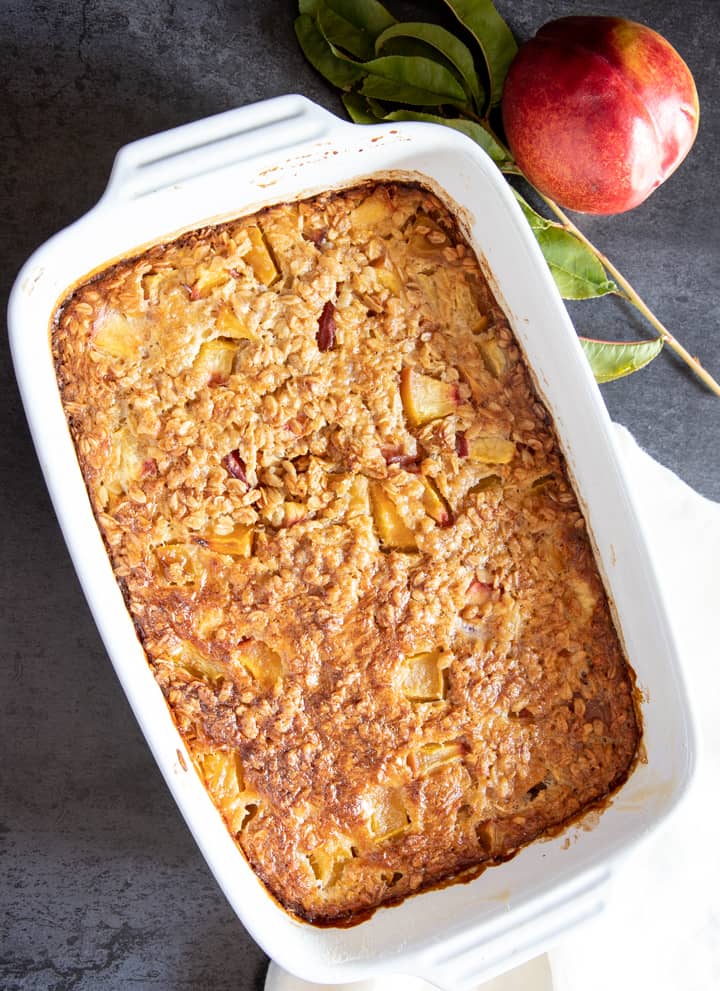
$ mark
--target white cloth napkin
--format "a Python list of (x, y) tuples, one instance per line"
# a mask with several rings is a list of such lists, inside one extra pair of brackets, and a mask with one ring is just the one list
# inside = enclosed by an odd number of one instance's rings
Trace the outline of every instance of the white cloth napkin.
[[(720, 677), (720, 505), (703, 498), (640, 449), (627, 429), (616, 425), (616, 440), (663, 590), (670, 608), (693, 706), (700, 730), (702, 750), (695, 784), (682, 807), (658, 833), (635, 850), (614, 882), (607, 912), (586, 927), (570, 934), (549, 953), (550, 977), (545, 956), (481, 986), (483, 991), (548, 991), (551, 982), (553, 991), (720, 991)], [(430, 991), (431, 986), (422, 980), (395, 978), (332, 987), (338, 991)], [(296, 980), (272, 964), (265, 991), (321, 991), (322, 986)]]
[(704, 499), (641, 450), (626, 429), (617, 427), (617, 441), (662, 587), (669, 605), (701, 739), (701, 752), (697, 777), (688, 798), (668, 824), (633, 853), (613, 883), (608, 910), (587, 927), (567, 937), (549, 956), (555, 991), (715, 991), (720, 988), (720, 710), (720, 504)]

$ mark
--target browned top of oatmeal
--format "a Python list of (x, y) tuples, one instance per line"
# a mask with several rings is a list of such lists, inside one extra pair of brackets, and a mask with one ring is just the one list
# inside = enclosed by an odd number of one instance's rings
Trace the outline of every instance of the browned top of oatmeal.
[(434, 195), (406, 184), (377, 184), (281, 206), (153, 248), (78, 289), (61, 309), (52, 337), (61, 392), (94, 510), (147, 655), (200, 773), (250, 864), (284, 906), (310, 921), (337, 922), (500, 858), (606, 797), (627, 775), (639, 742), (631, 675), (622, 654), (579, 510), (546, 412), (535, 393), (508, 324), (451, 216)]

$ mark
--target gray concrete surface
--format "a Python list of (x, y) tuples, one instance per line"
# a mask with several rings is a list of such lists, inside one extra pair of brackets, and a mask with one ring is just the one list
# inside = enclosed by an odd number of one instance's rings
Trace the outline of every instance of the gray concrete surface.
[[(3, 567), (0, 576), (0, 754), (0, 987), (9, 991), (142, 988), (184, 991), (261, 989), (267, 961), (235, 918), (200, 857), (151, 759), (95, 631), (56, 525), (20, 408), (5, 342), (0, 359)], [(274, 0), (259, 3), (120, 0), (5, 0), (0, 6), (0, 112), (2, 225), (0, 289), (3, 307), (13, 278), (31, 249), (92, 206), (103, 190), (116, 148), (133, 139), (219, 111), (295, 90), (338, 112), (342, 108), (327, 85), (305, 64), (292, 35), (293, 3)], [(531, 0), (525, 4), (498, 3), (521, 38), (552, 17), (574, 12), (620, 13), (653, 25), (678, 46), (696, 75), (702, 106), (702, 126), (696, 148), (680, 171), (640, 209), (621, 217), (583, 220), (582, 227), (611, 256), (667, 323), (720, 376), (718, 297), (720, 251), (717, 154), (720, 137), (719, 5), (701, 0), (628, 0), (625, 5), (579, 0)], [(650, 452), (706, 495), (720, 499), (718, 452), (720, 401), (703, 390), (672, 357), (664, 355), (645, 372), (602, 389), (611, 415), (631, 429)], [(641, 337), (644, 328), (616, 302), (574, 304), (570, 311), (578, 329), (592, 336)], [(433, 12), (441, 3), (412, 4), (387, 2), (397, 12)]]

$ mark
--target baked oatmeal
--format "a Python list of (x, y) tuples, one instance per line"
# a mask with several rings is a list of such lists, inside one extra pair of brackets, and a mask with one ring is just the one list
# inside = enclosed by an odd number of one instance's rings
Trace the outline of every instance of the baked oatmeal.
[(497, 862), (605, 799), (628, 776), (640, 740), (632, 673), (624, 658), (584, 525), (547, 412), (539, 400), (511, 330), (454, 218), (435, 195), (413, 184), (377, 183), (273, 207), (249, 217), (192, 232), (113, 267), (77, 289), (59, 310), (52, 332), (59, 387), (94, 511), (146, 655), (201, 776), (246, 858), (272, 894), (298, 917), (324, 924), (356, 920), (382, 904)]

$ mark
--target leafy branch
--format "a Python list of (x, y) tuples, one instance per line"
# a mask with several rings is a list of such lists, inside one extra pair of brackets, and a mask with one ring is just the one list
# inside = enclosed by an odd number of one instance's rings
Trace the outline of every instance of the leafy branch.
[(490, 0), (443, 0), (458, 22), (461, 37), (434, 23), (400, 22), (377, 0), (299, 0), (299, 15), (295, 23), (297, 38), (308, 61), (334, 86), (341, 90), (343, 102), (352, 120), (361, 124), (401, 121), (421, 121), (448, 126), (463, 133), (481, 146), (505, 175), (527, 183), (556, 219), (550, 219), (537, 212), (517, 190), (513, 189), (563, 298), (578, 300), (616, 294), (640, 311), (657, 335), (654, 340), (615, 342), (579, 338), (598, 382), (612, 381), (645, 366), (668, 344), (711, 391), (720, 396), (720, 385), (666, 328), (608, 258), (595, 247), (558, 205), (535, 189), (522, 174), (509, 151), (492, 127), (491, 118), (501, 99), (505, 76), (518, 48), (511, 32)]

